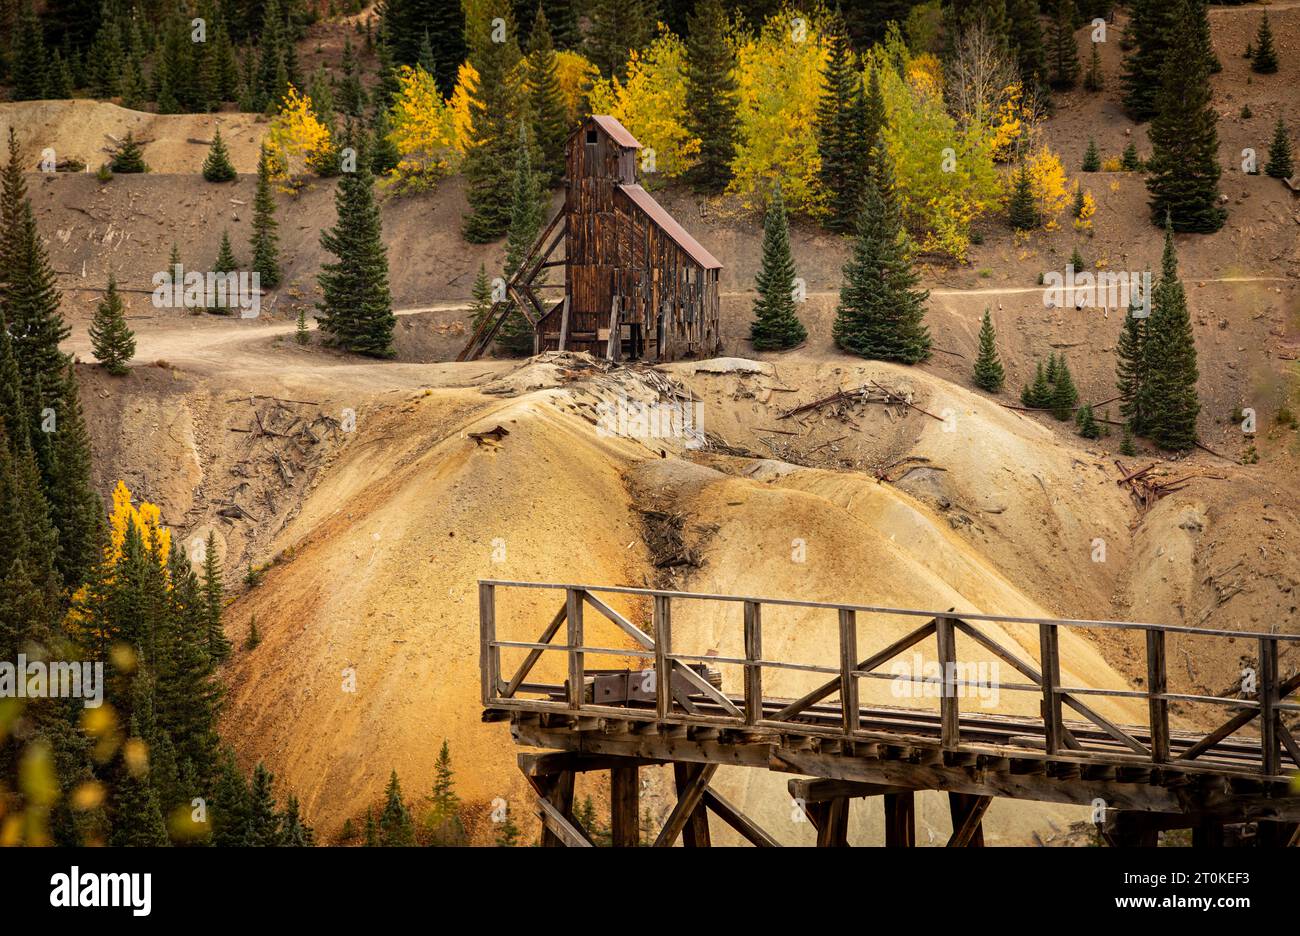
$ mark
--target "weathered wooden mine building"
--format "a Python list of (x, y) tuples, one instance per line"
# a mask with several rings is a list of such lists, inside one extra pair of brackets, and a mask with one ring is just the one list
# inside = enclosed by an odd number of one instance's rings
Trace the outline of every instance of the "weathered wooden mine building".
[[(612, 116), (591, 116), (570, 135), (566, 145), (565, 199), (562, 208), (551, 220), (506, 288), (506, 294), (475, 332), (458, 359), (469, 360), (483, 353), (513, 308), (518, 308), (534, 327), (534, 351), (559, 350), (586, 351), (601, 358), (668, 361), (683, 357), (712, 355), (719, 350), (719, 272), (722, 265), (635, 181), (638, 141)], [(547, 305), (538, 293), (560, 286), (545, 282), (547, 269), (564, 266), (563, 297)], [(551, 259), (562, 243), (565, 259)]]

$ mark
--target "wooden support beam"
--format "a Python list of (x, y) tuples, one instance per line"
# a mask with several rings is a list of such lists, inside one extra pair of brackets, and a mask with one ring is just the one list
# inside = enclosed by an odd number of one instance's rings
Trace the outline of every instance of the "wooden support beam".
[(829, 800), (808, 804), (805, 810), (817, 831), (816, 847), (848, 847), (847, 833), (850, 801), (849, 797), (838, 797)]
[(1280, 751), (1278, 735), (1278, 715), (1276, 707), (1279, 701), (1278, 649), (1276, 641), (1261, 637), (1258, 642), (1259, 670), (1260, 731), (1262, 755), (1262, 773), (1267, 776), (1278, 775), (1280, 768)]
[(1062, 716), (1061, 711), (1061, 699), (1056, 690), (1060, 680), (1059, 662), (1058, 634), (1056, 625), (1045, 623), (1039, 625), (1040, 651), (1042, 670), (1041, 680), (1043, 689), (1042, 708), (1042, 715), (1045, 727), (1046, 751), (1049, 755), (1058, 753), (1061, 747)]
[(915, 843), (915, 797), (912, 791), (885, 794), (882, 798), (885, 817), (885, 847), (913, 847)]
[(960, 745), (960, 714), (956, 683), (956, 652), (954, 619), (946, 616), (941, 616), (935, 619), (938, 648), (938, 663), (941, 669), (942, 691), (940, 702), (941, 728), (941, 744), (947, 750), (956, 750)]
[(527, 777), (543, 776), (566, 772), (580, 773), (609, 770), (619, 767), (635, 767), (661, 765), (667, 762), (655, 759), (586, 754), (580, 752), (553, 751), (544, 753), (520, 753), (517, 758), (520, 770)]
[(978, 796), (956, 793), (949, 793), (950, 814), (952, 818), (953, 831), (946, 847), (984, 847), (984, 840), (982, 826), (982, 819), (992, 801), (992, 796)]
[(612, 845), (616, 847), (636, 847), (640, 845), (639, 810), (639, 767), (633, 766), (614, 766), (610, 772)]
[(747, 601), (744, 605), (744, 635), (745, 653), (744, 684), (745, 722), (750, 725), (756, 725), (763, 717), (762, 702), (762, 669), (758, 662), (762, 659), (761, 619), (761, 605), (757, 602)]
[(672, 662), (667, 657), (671, 644), (671, 597), (664, 595), (656, 595), (653, 599), (653, 619), (655, 643), (656, 703), (657, 716), (661, 722), (671, 714), (673, 705)]
[(575, 775), (573, 771), (563, 771), (559, 773), (526, 778), (538, 796), (539, 815), (543, 823), (542, 847), (581, 847), (592, 844), (578, 827), (572, 812)]
[(717, 769), (717, 764), (692, 764), (677, 762), (673, 767), (679, 796), (655, 842), (653, 847), (671, 847), (679, 835), (685, 831), (684, 844), (689, 847), (705, 847), (709, 846), (707, 813), (702, 810), (699, 816), (695, 815), (705, 790)]
[(746, 816), (735, 806), (709, 786), (703, 794), (703, 804), (752, 844), (759, 847), (779, 847), (780, 843)]
[(1166, 642), (1164, 631), (1148, 630), (1146, 634), (1147, 669), (1147, 687), (1149, 707), (1152, 759), (1156, 764), (1168, 763), (1170, 754), (1170, 732), (1168, 714), (1168, 701), (1160, 696), (1167, 692), (1166, 653)]
[(584, 600), (610, 621), (614, 623), (644, 649), (654, 649), (654, 640), (648, 635), (591, 593), (584, 590), (583, 595)]
[(856, 611), (849, 609), (842, 609), (838, 612), (840, 663), (841, 670), (839, 691), (841, 704), (842, 728), (845, 734), (851, 736), (858, 730), (860, 717), (858, 678), (853, 675), (857, 658), (857, 626)]
[(500, 657), (498, 648), (491, 646), (495, 638), (495, 585), (480, 582), (479, 589), (481, 692), (482, 703), (486, 707), (499, 688)]
[(583, 589), (571, 588), (566, 590), (566, 613), (568, 625), (568, 703), (571, 710), (580, 708), (584, 700), (585, 691), (584, 654), (579, 648), (583, 646)]

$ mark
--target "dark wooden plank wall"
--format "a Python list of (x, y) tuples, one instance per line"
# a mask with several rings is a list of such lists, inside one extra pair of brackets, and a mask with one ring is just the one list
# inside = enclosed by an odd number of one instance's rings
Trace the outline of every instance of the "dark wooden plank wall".
[[(587, 131), (596, 125), (588, 122), (572, 136), (566, 154), (567, 172), (565, 208), (567, 216), (565, 287), (570, 300), (570, 333), (565, 349), (605, 356), (614, 298), (619, 298), (622, 322), (642, 324), (646, 358), (667, 361), (684, 356), (716, 353), (719, 341), (718, 271), (703, 269), (626, 195), (617, 186), (635, 181), (635, 151), (622, 149), (598, 128), (594, 145), (586, 142)], [(542, 319), (542, 350), (556, 350), (559, 344), (560, 314), (558, 310)], [(661, 316), (663, 340), (659, 347)]]

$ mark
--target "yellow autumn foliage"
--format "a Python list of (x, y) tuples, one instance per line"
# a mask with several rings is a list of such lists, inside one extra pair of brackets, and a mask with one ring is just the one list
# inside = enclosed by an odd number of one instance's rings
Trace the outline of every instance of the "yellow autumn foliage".
[(458, 152), (463, 156), (468, 150), (472, 136), (471, 102), (477, 89), (479, 76), (473, 65), (466, 61), (459, 66), (457, 83), (448, 102), (454, 133), (454, 144)]
[[(731, 165), (733, 176), (729, 190), (741, 194), (748, 208), (763, 204), (774, 180), (779, 181), (788, 210), (815, 214), (825, 199), (817, 184), (820, 165), (815, 126), (817, 104), (821, 93), (822, 71), (829, 54), (822, 34), (809, 15), (791, 9), (768, 20), (757, 36), (742, 39), (737, 52), (738, 114), (739, 122), (736, 152)], [(792, 32), (790, 22), (799, 22), (803, 28), (796, 33)]]
[(567, 120), (570, 126), (576, 125), (584, 115), (582, 111), (582, 102), (590, 86), (599, 79), (599, 71), (595, 65), (579, 53), (569, 50), (558, 50), (556, 54), (556, 75), (562, 97), (565, 103)]
[(1066, 173), (1059, 157), (1045, 143), (1033, 151), (1025, 158), (1034, 195), (1040, 211), (1045, 229), (1054, 230), (1059, 227), (1057, 219), (1071, 199)]
[(702, 142), (685, 128), (685, 84), (682, 72), (685, 56), (684, 43), (664, 27), (643, 52), (630, 52), (625, 83), (616, 77), (594, 81), (589, 96), (591, 113), (613, 115), (642, 143), (642, 168), (672, 178), (679, 177), (693, 166)]
[(312, 165), (328, 159), (333, 147), (330, 131), (317, 117), (311, 98), (290, 85), (278, 113), (273, 120), (267, 134), (266, 141), (272, 167), (272, 178), (279, 182), (290, 182), (306, 174)]
[(454, 111), (448, 102), (442, 98), (432, 77), (419, 65), (412, 67), (404, 65), (397, 70), (399, 89), (390, 111), (391, 130), (389, 138), (401, 156), (396, 172), (403, 177), (419, 177), (426, 181), (433, 181), (449, 173), (459, 159)]
[(1093, 218), (1096, 212), (1096, 202), (1090, 191), (1084, 190), (1082, 197), (1082, 202), (1078, 214), (1073, 223), (1075, 230), (1082, 232), (1091, 232), (1093, 228)]

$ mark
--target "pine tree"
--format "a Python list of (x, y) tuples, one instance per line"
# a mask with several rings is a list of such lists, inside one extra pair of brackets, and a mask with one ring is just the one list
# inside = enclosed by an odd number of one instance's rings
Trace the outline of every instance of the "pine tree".
[(292, 43), (286, 43), (284, 35), (284, 20), (278, 0), (265, 0), (260, 37), (254, 105), (258, 111), (268, 112), (277, 108), (285, 96), (290, 79), (284, 58), (286, 47), (292, 49)]
[(1102, 434), (1102, 428), (1095, 418), (1091, 405), (1086, 403), (1079, 407), (1076, 416), (1076, 430), (1081, 437), (1093, 440), (1099, 439)]
[(391, 137), (391, 128), (387, 109), (375, 107), (371, 124), (371, 145), (368, 150), (372, 175), (379, 177), (389, 174), (401, 162), (401, 155)]
[(110, 374), (121, 376), (129, 373), (129, 363), (135, 352), (135, 342), (133, 334), (126, 323), (123, 304), (116, 286), (115, 276), (110, 274), (105, 298), (98, 305), (89, 330), (94, 356)]
[(1280, 116), (1276, 124), (1273, 138), (1270, 145), (1268, 160), (1265, 167), (1266, 174), (1273, 178), (1286, 179), (1290, 177), (1294, 170), (1294, 163), (1285, 123)]
[(148, 167), (144, 161), (141, 147), (134, 139), (132, 131), (128, 131), (125, 137), (115, 149), (110, 158), (109, 167), (114, 174), (148, 173)]
[(297, 315), (295, 331), (295, 342), (301, 346), (304, 346), (310, 343), (310, 332), (307, 320), (305, 307), (300, 307)]
[(437, 846), (452, 847), (466, 844), (466, 834), (459, 815), (460, 801), (454, 789), (454, 780), (448, 743), (444, 738), (435, 766), (435, 777), (432, 793), (432, 806), (428, 821), (430, 844)]
[(689, 20), (689, 32), (686, 40), (683, 73), (685, 88), (685, 123), (689, 132), (702, 141), (697, 160), (689, 173), (692, 183), (703, 192), (719, 192), (729, 183), (739, 123), (735, 54), (726, 37), (727, 15), (721, 0), (700, 0)]
[(499, 826), (493, 843), (494, 847), (517, 847), (521, 838), (521, 832), (511, 816), (507, 805), (505, 816)]
[(795, 347), (806, 340), (807, 334), (797, 315), (794, 296), (795, 282), (795, 268), (790, 247), (788, 222), (779, 183), (774, 186), (765, 219), (761, 267), (756, 279), (757, 298), (754, 303), (754, 320), (751, 325), (751, 340), (756, 350), (784, 350)]
[(1206, 64), (1208, 74), (1216, 74), (1222, 71), (1222, 65), (1213, 49), (1212, 34), (1208, 16), (1208, 0), (1194, 0), (1195, 29), (1200, 50)]
[[(474, 41), (470, 45), (470, 63), (479, 74), (478, 88), (470, 103), (470, 142), (464, 161), (464, 172), (468, 187), (467, 196), (471, 211), (464, 224), (463, 236), (472, 243), (488, 243), (506, 233), (510, 223), (511, 205), (501, 194), (510, 190), (517, 128), (517, 91), (513, 76), (520, 54), (514, 38), (514, 25), (508, 0), (484, 0), (480, 21), (473, 24)], [(498, 17), (505, 21), (507, 42), (493, 42), (489, 35), (491, 19)]]
[(170, 252), (168, 266), (168, 271), (173, 273), (176, 266), (181, 265), (181, 259), (177, 243), (174, 241)]
[(249, 839), (246, 844), (253, 847), (278, 847), (284, 844), (282, 818), (277, 810), (277, 804), (272, 790), (274, 778), (271, 772), (259, 761), (254, 770), (249, 790)]
[(1056, 0), (1053, 22), (1052, 21), (1049, 57), (1051, 62), (1051, 85), (1057, 89), (1072, 88), (1077, 82), (1079, 72), (1078, 49), (1074, 34), (1074, 25), (1076, 14), (1073, 0)]
[(1070, 260), (1070, 265), (1077, 271), (1082, 271), (1086, 269), (1087, 265), (1077, 245), (1073, 248)]
[(1120, 401), (1120, 412), (1127, 427), (1140, 434), (1145, 432), (1145, 423), (1141, 411), (1143, 368), (1143, 346), (1147, 317), (1137, 315), (1140, 309), (1137, 298), (1133, 296), (1126, 314), (1116, 346), (1116, 385)]
[(974, 368), (974, 380), (977, 386), (990, 393), (1000, 392), (1003, 387), (1005, 378), (1004, 369), (997, 351), (995, 331), (991, 319), (990, 311), (986, 308), (983, 319), (979, 339), (979, 352)]
[[(120, 780), (114, 785), (113, 828), (111, 844), (115, 847), (162, 847), (169, 843), (156, 789), (151, 781), (147, 768), (135, 772), (123, 767)], [(134, 742), (142, 744), (137, 730), (132, 732)]]
[(524, 87), (528, 101), (528, 111), (532, 124), (533, 136), (541, 157), (538, 167), (545, 175), (548, 186), (553, 186), (561, 182), (565, 172), (564, 149), (568, 132), (566, 107), (557, 76), (557, 61), (546, 16), (539, 4), (529, 39), (528, 53), (524, 60)]
[(1174, 450), (1190, 448), (1197, 440), (1196, 421), (1200, 408), (1196, 387), (1198, 375), (1197, 356), (1184, 288), (1178, 277), (1176, 253), (1171, 229), (1167, 229), (1160, 281), (1153, 290), (1151, 314), (1147, 322), (1142, 348), (1142, 384), (1138, 403), (1147, 436), (1163, 448)]
[(310, 847), (314, 845), (314, 830), (301, 818), (299, 802), (295, 795), (291, 794), (287, 797), (285, 808), (280, 819), (282, 832), (280, 845), (284, 847)]
[(1099, 50), (1099, 43), (1093, 41), (1091, 45), (1091, 54), (1088, 68), (1085, 77), (1084, 85), (1087, 90), (1093, 92), (1101, 91), (1105, 84), (1101, 66)]
[(1082, 171), (1091, 173), (1100, 171), (1101, 167), (1100, 155), (1094, 139), (1090, 138), (1082, 163)]
[[(527, 126), (521, 122), (519, 128), (512, 185), (511, 220), (507, 237), (504, 276), (507, 281), (513, 278), (537, 238), (544, 220), (543, 191), (538, 178), (532, 167), (531, 156), (532, 146)], [(533, 328), (519, 308), (515, 305), (499, 332), (497, 341), (502, 348), (512, 354), (529, 354), (533, 346)]]
[(1212, 233), (1222, 228), (1227, 212), (1219, 205), (1218, 183), (1221, 171), (1218, 154), (1217, 115), (1213, 107), (1205, 60), (1200, 50), (1193, 19), (1196, 0), (1182, 0), (1157, 103), (1159, 112), (1148, 130), (1154, 152), (1148, 164), (1149, 205), (1154, 224), (1163, 224), (1168, 216), (1176, 232)]
[(1122, 155), (1122, 169), (1127, 172), (1140, 172), (1143, 168), (1136, 146), (1132, 141), (1126, 147)]
[(617, 77), (620, 81), (625, 80), (629, 50), (640, 50), (653, 39), (655, 24), (655, 0), (591, 0), (587, 5), (587, 16), (590, 26), (585, 39), (586, 57), (596, 65), (603, 77)]
[(47, 97), (51, 99), (67, 99), (72, 97), (73, 86), (71, 72), (59, 51), (55, 50), (49, 69)]
[(1125, 456), (1130, 457), (1136, 455), (1133, 432), (1129, 424), (1125, 423), (1122, 430), (1120, 453)]
[(335, 345), (360, 354), (375, 357), (392, 357), (395, 353), (392, 344), (395, 322), (388, 282), (387, 250), (382, 238), (381, 217), (373, 194), (373, 178), (364, 154), (365, 140), (358, 141), (349, 134), (348, 142), (359, 150), (356, 171), (343, 174), (335, 193), (337, 220), (335, 227), (321, 234), (321, 245), (336, 257), (336, 261), (323, 264), (318, 277), (323, 299), (317, 306), (319, 329)]
[(1264, 10), (1260, 23), (1251, 61), (1251, 70), (1261, 74), (1272, 74), (1278, 72), (1278, 62), (1274, 45), (1268, 12)]
[(1022, 163), (1014, 176), (1013, 191), (1009, 204), (1009, 221), (1012, 229), (1022, 231), (1033, 230), (1039, 225), (1040, 215), (1032, 186), (1032, 181), (1026, 164)]
[(275, 218), (275, 202), (271, 182), (271, 162), (267, 147), (263, 143), (258, 165), (258, 176), (253, 209), (252, 234), (250, 243), (251, 269), (259, 275), (259, 283), (262, 288), (269, 289), (279, 284), (280, 276), (277, 225)]
[(204, 630), (209, 657), (218, 664), (229, 658), (231, 651), (231, 644), (225, 635), (222, 619), (224, 604), (224, 570), (216, 547), (215, 532), (210, 530), (205, 542), (202, 582)]
[(1047, 378), (1043, 363), (1040, 359), (1036, 364), (1035, 378), (1031, 384), (1027, 384), (1022, 388), (1021, 401), (1024, 406), (1032, 408), (1045, 408), (1050, 405), (1051, 395), (1051, 386)]
[[(828, 200), (830, 211), (826, 227), (836, 231), (852, 231), (856, 223), (864, 180), (862, 155), (876, 136), (866, 137), (867, 128), (861, 117), (865, 116), (861, 74), (856, 68), (846, 29), (838, 12), (828, 26), (828, 57), (822, 77), (822, 92), (817, 104), (815, 123), (820, 160), (819, 183)], [(873, 69), (874, 87), (879, 90), (878, 77)]]
[[(846, 351), (865, 357), (914, 364), (927, 359), (930, 353), (930, 336), (923, 322), (928, 291), (918, 290), (919, 276), (912, 268), (903, 245), (901, 220), (885, 198), (875, 177), (868, 179), (852, 256), (844, 269), (845, 282), (841, 289), (833, 330), (836, 345)], [(892, 169), (881, 140), (877, 140), (874, 157), (887, 192), (893, 193)]]
[(367, 103), (367, 98), (350, 38), (345, 36), (345, 39), (340, 68), (342, 73), (336, 95), (341, 112), (347, 117), (357, 119), (363, 116)]
[(1124, 89), (1124, 107), (1136, 121), (1147, 121), (1157, 114), (1156, 97), (1161, 87), (1164, 67), (1177, 12), (1177, 5), (1166, 0), (1133, 0), (1129, 5), (1130, 20), (1126, 33), (1133, 43), (1133, 49), (1124, 61), (1121, 83)]
[(1053, 417), (1060, 421), (1065, 421), (1071, 418), (1074, 408), (1078, 401), (1078, 394), (1065, 357), (1061, 356), (1057, 364), (1055, 379), (1052, 384), (1050, 407)]
[(250, 824), (251, 804), (248, 784), (236, 765), (232, 754), (228, 749), (222, 752), (217, 770), (217, 779), (214, 790), (211, 814), (213, 829), (213, 845), (228, 847), (245, 847), (251, 844), (251, 831)]
[(481, 263), (472, 291), (472, 301), (470, 309), (471, 320), (474, 330), (478, 329), (490, 312), (493, 304), (491, 297), (491, 287), (487, 275), (485, 264)]
[(238, 263), (234, 255), (227, 231), (223, 230), (218, 256), (213, 267), (214, 272), (221, 273), (233, 272), (238, 270)]
[(1008, 0), (1007, 11), (1011, 43), (1016, 55), (1017, 69), (1021, 79), (1028, 91), (1044, 85), (1047, 73), (1045, 48), (1037, 0)]
[(13, 82), (13, 97), (14, 101), (37, 100), (45, 96), (48, 78), (47, 73), (48, 63), (41, 25), (29, 5), (25, 4), (13, 44), (13, 59), (11, 71)]
[(224, 182), (233, 181), (236, 177), (236, 172), (230, 161), (228, 152), (218, 128), (215, 132), (213, 140), (202, 168), (202, 173), (205, 180), (211, 182)]
[(385, 794), (385, 805), (379, 819), (379, 845), (386, 847), (410, 847), (416, 844), (414, 827), (409, 810), (403, 798), (396, 771), (393, 769)]

